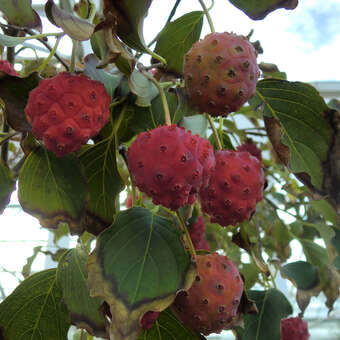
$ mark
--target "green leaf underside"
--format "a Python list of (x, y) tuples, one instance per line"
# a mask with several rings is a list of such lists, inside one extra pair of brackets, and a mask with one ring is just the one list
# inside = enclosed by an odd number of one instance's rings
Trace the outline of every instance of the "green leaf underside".
[(274, 289), (270, 289), (266, 291), (247, 291), (247, 297), (255, 302), (259, 312), (257, 315), (249, 314), (244, 314), (244, 329), (237, 328), (238, 338), (240, 340), (265, 340), (263, 339), (277, 340), (281, 340), (280, 327), (280, 320), (293, 312), (291, 305), (287, 299), (279, 290)]
[(62, 28), (65, 33), (73, 39), (80, 41), (89, 40), (94, 31), (94, 25), (88, 21), (77, 16), (60, 8), (53, 3), (53, 0), (49, 0), (45, 5), (45, 9), (48, 19), (55, 25)]
[(251, 102), (252, 106), (257, 106), (264, 102), (264, 115), (273, 117), (280, 122), (283, 133), (282, 142), (290, 148), (290, 167), (294, 173), (307, 172), (311, 177), (312, 184), (321, 191), (323, 179), (322, 164), (327, 158), (327, 154), (330, 146), (332, 131), (322, 114), (327, 108), (325, 102), (315, 89), (310, 85), (298, 82), (290, 82), (282, 80), (268, 79), (260, 81), (257, 85), (256, 95)]
[(315, 210), (322, 215), (325, 219), (329, 221), (335, 225), (337, 224), (337, 216), (336, 212), (332, 206), (327, 200), (323, 200), (313, 201), (311, 199), (310, 203)]
[(88, 256), (84, 250), (79, 247), (77, 248), (68, 250), (62, 257), (59, 262), (57, 272), (57, 279), (63, 293), (63, 299), (70, 313), (72, 323), (86, 329), (90, 334), (100, 336), (106, 336), (104, 315), (99, 310), (103, 300), (97, 297), (95, 298), (90, 297), (88, 288), (86, 283), (87, 277), (87, 271), (86, 264)]
[(333, 227), (333, 229), (335, 233), (335, 235), (331, 241), (332, 246), (334, 247), (337, 254), (337, 255), (334, 260), (334, 265), (339, 271), (340, 269), (340, 233), (339, 229)]
[(56, 282), (56, 268), (39, 272), (31, 276), (22, 282), (0, 305), (0, 334), (3, 340), (41, 340), (45, 339), (52, 340), (66, 340), (67, 334), (70, 324), (69, 317), (66, 307), (62, 301), (62, 293)]
[(6, 166), (0, 161), (0, 214), (2, 214), (9, 201), (11, 194), (15, 188), (15, 181), (11, 172), (9, 168)]
[(257, 20), (263, 19), (266, 15), (275, 10), (281, 8), (289, 9), (293, 9), (298, 5), (298, 0), (229, 0), (231, 3), (244, 12), (252, 19)]
[(92, 296), (101, 296), (109, 303), (112, 316), (111, 332), (120, 339), (131, 339), (140, 332), (139, 323), (140, 317), (149, 310), (160, 311), (166, 308), (173, 302), (176, 292), (180, 289), (188, 289), (193, 281), (195, 273), (189, 254), (185, 250), (181, 241), (181, 232), (176, 229), (170, 220), (152, 214), (148, 209), (137, 207), (118, 213), (112, 226), (100, 234), (97, 240), (96, 248), (89, 258), (88, 264), (89, 276), (88, 282)]
[(19, 26), (24, 27), (31, 28), (35, 28), (41, 31), (41, 20), (38, 14), (32, 9), (31, 4), (31, 0), (3, 0), (0, 4), (0, 9), (6, 16), (9, 23)]
[(111, 0), (110, 4), (114, 9), (114, 11), (117, 16), (118, 29), (117, 32), (122, 41), (132, 48), (140, 51), (145, 52), (145, 43), (143, 35), (143, 21), (147, 14), (148, 9), (151, 4), (151, 0), (141, 0), (137, 1), (133, 0)]
[(178, 73), (182, 73), (183, 61), (184, 56), (192, 46), (200, 37), (203, 23), (204, 12), (198, 11), (194, 11), (186, 14), (172, 22), (168, 23), (164, 29), (161, 32), (155, 48), (156, 53), (164, 57), (167, 61), (167, 69)]
[(327, 250), (314, 242), (306, 239), (299, 239), (299, 240), (303, 247), (304, 253), (308, 262), (320, 268), (324, 268), (324, 267), (329, 265), (329, 258), (328, 260)]
[(117, 202), (119, 192), (124, 188), (124, 184), (117, 170), (115, 142), (113, 138), (108, 138), (92, 146), (92, 145), (85, 149), (85, 151), (80, 154), (80, 160), (84, 167), (90, 192), (90, 198), (86, 207), (86, 212), (94, 218), (101, 227), (98, 228), (101, 230), (111, 224), (113, 220), (113, 216), (116, 212), (116, 200)]
[(318, 271), (317, 267), (307, 262), (303, 261), (298, 261), (296, 262), (289, 263), (283, 266), (281, 270), (285, 277), (293, 281), (298, 289), (306, 290), (314, 288), (319, 282), (319, 278)]
[(88, 191), (81, 167), (77, 158), (71, 154), (61, 158), (57, 158), (53, 153), (46, 150), (42, 147), (38, 147), (29, 155), (24, 164), (19, 176), (18, 195), (20, 203), (25, 211), (37, 217), (43, 227), (53, 228), (57, 227), (60, 222), (65, 222), (69, 224), (71, 232), (79, 232), (80, 222), (83, 216), (85, 209), (85, 203), (88, 195)]
[(164, 340), (168, 339), (185, 340), (199, 340), (200, 336), (184, 326), (173, 314), (170, 309), (166, 309), (166, 310), (160, 313), (153, 326), (149, 331), (143, 330), (142, 334), (138, 338), (138, 340)]
[(104, 85), (107, 91), (111, 97), (112, 98), (114, 97), (114, 93), (120, 82), (121, 78), (121, 76), (114, 75), (110, 74), (104, 70), (95, 68), (99, 64), (98, 60), (94, 54), (90, 54), (85, 57), (85, 74), (91, 78), (91, 79), (99, 81)]

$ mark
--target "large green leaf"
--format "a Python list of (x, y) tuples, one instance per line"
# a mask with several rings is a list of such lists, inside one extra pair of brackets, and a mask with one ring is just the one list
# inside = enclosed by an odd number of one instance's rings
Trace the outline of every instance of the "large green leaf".
[(186, 14), (172, 22), (168, 23), (161, 32), (156, 45), (155, 50), (156, 53), (164, 57), (167, 61), (167, 69), (178, 73), (182, 73), (183, 60), (184, 56), (196, 41), (200, 38), (203, 21), (204, 13), (200, 11), (194, 11)]
[(9, 168), (0, 161), (0, 213), (1, 215), (9, 202), (11, 194), (15, 188), (15, 181), (11, 172)]
[(318, 212), (328, 221), (329, 221), (334, 224), (337, 224), (337, 216), (336, 212), (333, 207), (329, 202), (325, 200), (321, 200), (315, 201), (311, 200), (310, 203), (313, 208)]
[(117, 21), (117, 33), (122, 40), (124, 42), (130, 47), (134, 49), (142, 51), (146, 51), (145, 41), (143, 35), (143, 23), (146, 16), (149, 8), (151, 4), (152, 0), (104, 0), (104, 6), (105, 4), (104, 12), (108, 16), (112, 15)]
[(96, 144), (88, 147), (80, 154), (80, 160), (84, 167), (89, 188), (90, 194), (90, 198), (86, 208), (86, 214), (85, 229), (96, 235), (112, 223), (114, 214), (116, 213), (116, 205), (118, 201), (119, 192), (124, 188), (124, 184), (117, 170), (115, 140), (114, 135)]
[(29, 92), (38, 86), (40, 79), (37, 73), (32, 73), (31, 75), (25, 78), (21, 78), (13, 76), (7, 75), (0, 79), (0, 107), (2, 102), (4, 104), (5, 108), (6, 117), (7, 121), (12, 128), (18, 131), (26, 132), (31, 130), (31, 126), (26, 119), (24, 110), (29, 96)]
[(334, 233), (335, 231), (335, 236), (332, 238), (331, 243), (334, 248), (335, 254), (333, 263), (335, 267), (339, 270), (340, 270), (340, 230), (337, 228), (333, 227)]
[(97, 297), (95, 298), (90, 297), (89, 289), (86, 284), (87, 276), (86, 264), (88, 256), (86, 252), (78, 246), (77, 248), (68, 250), (62, 257), (59, 262), (57, 272), (57, 281), (61, 288), (64, 301), (70, 313), (71, 322), (79, 327), (84, 328), (91, 334), (101, 337), (107, 337), (106, 330), (106, 324), (104, 316), (99, 310), (103, 300)]
[(67, 333), (70, 326), (69, 316), (65, 305), (62, 300), (62, 293), (56, 281), (56, 269), (51, 269), (36, 273), (25, 280), (0, 304), (0, 336), (1, 340), (27, 339), (34, 340), (63, 340), (67, 339)]
[(42, 147), (38, 147), (27, 157), (19, 175), (18, 196), (21, 206), (25, 211), (39, 219), (41, 226), (49, 228), (56, 228), (60, 222), (67, 222), (70, 227), (71, 233), (77, 233), (82, 231), (81, 223), (85, 210), (85, 205), (88, 194), (88, 190), (80, 163), (74, 155), (70, 154), (62, 158), (57, 158), (53, 153), (46, 150)]
[(4, 0), (0, 2), (0, 9), (5, 15), (9, 23), (22, 27), (35, 28), (41, 31), (41, 20), (37, 12), (32, 9), (31, 4), (31, 0)]
[(233, 4), (247, 14), (251, 19), (258, 20), (263, 19), (266, 15), (275, 10), (280, 8), (291, 9), (295, 9), (298, 4), (298, 0), (228, 0)]
[(250, 102), (253, 107), (263, 106), (264, 114), (266, 117), (273, 118), (280, 124), (281, 130), (276, 134), (271, 125), (267, 125), (267, 132), (275, 149), (280, 152), (277, 144), (281, 140), (283, 144), (289, 147), (290, 153), (288, 165), (294, 173), (307, 173), (310, 177), (312, 185), (321, 191), (323, 180), (322, 162), (326, 161), (329, 149), (331, 145), (332, 129), (322, 114), (327, 108), (326, 104), (315, 88), (307, 84), (298, 82), (290, 82), (282, 80), (272, 79), (266, 79), (258, 82), (256, 94)]
[(143, 330), (142, 334), (139, 336), (138, 340), (164, 340), (168, 339), (185, 340), (198, 340), (202, 339), (200, 336), (184, 326), (173, 314), (170, 309), (166, 309), (166, 310), (160, 313), (152, 328), (149, 331)]
[(277, 340), (281, 340), (280, 327), (280, 323), (281, 319), (290, 315), (293, 311), (288, 299), (278, 290), (274, 289), (270, 289), (265, 291), (252, 290), (247, 292), (248, 298), (255, 301), (258, 310), (258, 314), (244, 314), (244, 329), (237, 327), (238, 340), (265, 340), (263, 339)]
[(303, 247), (304, 253), (308, 262), (312, 264), (321, 268), (325, 267), (329, 265), (329, 261), (327, 253), (327, 250), (323, 247), (310, 240), (304, 239), (299, 239), (300, 242)]
[(89, 258), (88, 265), (89, 278), (88, 283), (92, 296), (100, 296), (109, 304), (112, 317), (112, 321), (109, 334), (117, 340), (125, 339), (126, 340), (135, 339), (140, 330), (139, 323), (141, 316), (148, 311), (162, 311), (172, 303), (179, 289), (188, 289), (191, 285), (195, 275), (195, 271), (189, 255), (185, 250), (181, 241), (181, 232), (177, 230), (172, 221), (155, 215), (145, 208), (137, 207), (118, 213), (112, 226), (104, 231), (99, 235), (95, 249)]
[(285, 265), (281, 268), (281, 273), (286, 277), (291, 280), (298, 289), (306, 290), (314, 288), (319, 282), (318, 269), (313, 265), (308, 262), (302, 261), (298, 261), (296, 262), (292, 262)]

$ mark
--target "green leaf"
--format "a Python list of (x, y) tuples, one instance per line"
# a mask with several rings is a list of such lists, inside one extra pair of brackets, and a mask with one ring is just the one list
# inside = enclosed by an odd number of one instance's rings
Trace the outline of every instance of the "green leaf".
[(75, 40), (82, 41), (90, 39), (94, 31), (95, 26), (88, 21), (70, 13), (60, 8), (54, 4), (53, 0), (48, 0), (45, 6), (45, 11), (47, 16), (51, 23), (59, 27), (70, 37)]
[(183, 117), (182, 124), (187, 130), (191, 130), (192, 134), (198, 134), (202, 137), (206, 137), (206, 131), (208, 127), (208, 121), (205, 115), (197, 115), (193, 116)]
[(26, 119), (26, 116), (24, 110), (28, 99), (29, 93), (33, 89), (38, 86), (40, 79), (37, 73), (34, 73), (27, 77), (23, 78), (15, 77), (7, 75), (0, 79), (0, 107), (2, 102), (4, 103), (6, 116), (7, 121), (11, 127), (15, 130), (22, 132), (27, 132), (31, 130), (31, 126)]
[(74, 155), (70, 154), (62, 158), (57, 158), (53, 153), (46, 150), (42, 147), (38, 147), (27, 157), (19, 175), (18, 196), (21, 206), (25, 211), (39, 219), (41, 226), (49, 228), (56, 228), (60, 222), (64, 222), (68, 223), (72, 233), (82, 232), (81, 223), (85, 210), (85, 203), (88, 195), (88, 191), (80, 163)]
[(287, 278), (294, 283), (294, 284), (298, 289), (307, 290), (311, 289), (317, 286), (319, 282), (319, 278), (318, 271), (317, 267), (308, 262), (302, 261), (298, 261), (296, 262), (292, 262), (285, 265), (281, 268), (281, 273)]
[(12, 193), (15, 189), (15, 181), (11, 172), (9, 168), (1, 161), (0, 162), (0, 213), (1, 215), (9, 202), (10, 198), (10, 197)]
[(41, 20), (37, 12), (32, 9), (31, 4), (31, 0), (5, 0), (0, 2), (0, 9), (5, 15), (8, 23), (13, 24), (17, 26), (37, 29), (37, 30), (41, 31)]
[(142, 107), (147, 107), (151, 105), (151, 101), (158, 95), (158, 90), (154, 84), (140, 72), (138, 70), (134, 70), (131, 74), (128, 81), (129, 87), (130, 89), (137, 97), (135, 104)]
[(255, 263), (243, 263), (242, 265), (241, 272), (244, 277), (245, 281), (245, 289), (248, 290), (258, 281), (259, 274), (261, 273), (259, 269)]
[(160, 33), (155, 49), (156, 53), (164, 57), (167, 61), (167, 69), (181, 74), (182, 72), (183, 60), (184, 56), (199, 38), (201, 33), (203, 22), (204, 13), (200, 11), (194, 11), (186, 14), (172, 22), (169, 22)]
[(322, 200), (314, 201), (313, 200), (309, 202), (315, 210), (320, 214), (328, 221), (332, 222), (333, 224), (337, 224), (337, 216), (336, 212), (330, 203), (326, 200)]
[(107, 337), (105, 325), (106, 326), (104, 315), (99, 310), (103, 300), (97, 297), (95, 298), (90, 297), (89, 290), (86, 283), (87, 277), (87, 273), (86, 264), (88, 256), (86, 252), (78, 246), (77, 248), (68, 250), (62, 257), (59, 262), (57, 270), (57, 281), (61, 288), (63, 296), (63, 299), (70, 313), (71, 321), (72, 323), (81, 328), (85, 328), (90, 334), (100, 337)]
[(116, 213), (116, 207), (119, 197), (119, 192), (124, 188), (124, 184), (117, 170), (115, 141), (114, 136), (113, 136), (85, 149), (79, 156), (81, 162), (84, 166), (90, 193), (90, 198), (86, 208), (86, 214), (85, 229), (96, 235), (98, 234), (112, 223), (114, 214)]
[(330, 243), (330, 241), (335, 235), (335, 233), (332, 227), (324, 223), (316, 223), (312, 225), (319, 233), (322, 239), (323, 239), (327, 248)]
[(98, 60), (94, 54), (90, 54), (85, 57), (85, 74), (92, 79), (101, 82), (105, 87), (108, 93), (109, 93), (112, 99), (114, 97), (114, 93), (118, 86), (121, 80), (122, 76), (120, 75), (113, 75), (109, 73), (104, 70), (96, 68), (98, 64)]
[(164, 340), (168, 339), (185, 340), (198, 340), (202, 339), (200, 336), (184, 326), (173, 314), (170, 309), (166, 309), (166, 310), (160, 313), (152, 328), (149, 331), (143, 330), (141, 335), (138, 338), (138, 340)]
[(324, 268), (324, 267), (329, 265), (329, 261), (326, 249), (317, 244), (312, 241), (304, 239), (299, 239), (300, 242), (303, 247), (304, 253), (308, 262), (320, 268)]
[[(294, 173), (307, 173), (311, 178), (311, 182), (317, 189), (321, 190), (323, 182), (322, 162), (326, 161), (331, 142), (332, 130), (322, 114), (327, 108), (326, 104), (314, 87), (304, 83), (272, 79), (266, 79), (258, 82), (256, 94), (250, 102), (253, 107), (257, 107), (264, 104), (264, 116), (275, 118), (280, 124), (282, 132), (281, 142), (290, 148), (290, 158), (289, 165)], [(272, 136), (272, 131), (268, 131), (267, 127), (268, 136)], [(272, 144), (275, 146), (271, 138)]]
[(290, 315), (293, 311), (288, 299), (278, 290), (274, 289), (270, 289), (266, 291), (259, 291), (255, 290), (247, 291), (248, 298), (255, 301), (258, 310), (258, 314), (244, 314), (244, 329), (237, 327), (238, 340), (265, 340), (263, 339), (277, 340), (281, 340), (280, 327), (280, 323), (281, 319)]
[(333, 226), (334, 233), (335, 231), (335, 236), (332, 238), (331, 243), (334, 248), (336, 253), (333, 264), (339, 271), (340, 269), (340, 230), (334, 227)]
[(269, 13), (273, 11), (281, 8), (290, 9), (295, 9), (298, 4), (298, 0), (241, 0), (229, 0), (231, 3), (248, 15), (251, 19), (256, 20), (260, 20), (266, 17)]
[(129, 340), (135, 339), (140, 330), (139, 321), (146, 311), (162, 311), (172, 303), (179, 289), (188, 289), (191, 285), (195, 275), (195, 271), (189, 255), (185, 250), (181, 241), (181, 232), (175, 228), (172, 221), (152, 214), (148, 209), (137, 207), (118, 213), (113, 224), (98, 236), (96, 247), (88, 261), (88, 284), (92, 296), (100, 296), (109, 304), (112, 317), (112, 321), (110, 329), (110, 336), (118, 340), (124, 339)]
[(66, 308), (62, 300), (62, 293), (56, 282), (56, 268), (39, 272), (31, 276), (22, 282), (0, 305), (0, 339), (5, 340), (23, 339), (38, 340), (46, 339), (51, 340), (63, 340), (67, 339), (67, 333), (70, 326), (69, 316)]
[(144, 52), (146, 51), (145, 41), (143, 35), (143, 21), (147, 14), (149, 8), (151, 4), (152, 0), (141, 0), (137, 1), (133, 0), (111, 0), (105, 2), (105, 7), (104, 12), (108, 15), (113, 15), (117, 21), (117, 33), (124, 43), (125, 43), (130, 47), (137, 50)]

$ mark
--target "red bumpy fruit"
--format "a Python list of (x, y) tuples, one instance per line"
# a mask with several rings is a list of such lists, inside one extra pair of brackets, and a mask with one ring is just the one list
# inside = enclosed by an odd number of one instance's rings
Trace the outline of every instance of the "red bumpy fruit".
[(38, 87), (31, 91), (25, 111), (27, 119), (31, 123), (34, 136), (39, 140), (43, 140), (46, 148), (53, 151), (59, 158), (71, 152), (76, 151), (92, 137), (98, 134), (104, 125), (108, 122), (110, 113), (109, 108), (110, 102), (110, 98), (103, 84), (81, 75), (73, 75), (69, 73), (63, 72), (52, 78), (46, 79), (41, 82)]
[(135, 185), (142, 191), (152, 198), (153, 203), (157, 205), (160, 204), (171, 209), (176, 210), (180, 207), (194, 202), (198, 192), (201, 188), (205, 188), (208, 184), (210, 177), (215, 165), (215, 159), (212, 145), (207, 140), (196, 135), (192, 135), (190, 131), (186, 131), (183, 127), (180, 128), (175, 125), (169, 126), (161, 126), (149, 131), (140, 133), (137, 138), (129, 148), (127, 153), (128, 161), (128, 167)]
[(215, 253), (213, 254), (197, 256), (197, 268), (198, 274), (191, 288), (186, 292), (180, 292), (177, 296), (172, 306), (172, 309), (176, 315), (183, 323), (194, 331), (208, 335), (212, 333), (218, 333), (231, 327), (233, 321), (233, 317), (236, 315), (244, 287), (243, 281), (235, 264), (225, 256)]
[(237, 147), (237, 150), (240, 151), (246, 151), (248, 152), (255, 157), (261, 162), (262, 162), (262, 158), (261, 151), (256, 145), (251, 138), (247, 138), (245, 142), (241, 145)]
[(281, 340), (308, 340), (309, 338), (308, 325), (306, 321), (298, 317), (292, 317), (290, 318), (282, 319), (281, 322)]
[(203, 216), (198, 216), (194, 223), (190, 226), (190, 230), (189, 231), (192, 242), (196, 250), (205, 250), (210, 251), (210, 247), (209, 244), (205, 238), (205, 234), (206, 226)]
[(155, 321), (158, 317), (160, 313), (161, 312), (147, 311), (143, 316), (140, 322), (142, 328), (146, 330), (150, 330), (152, 327)]
[(226, 116), (231, 112), (236, 111), (251, 97), (255, 94), (256, 85), (260, 72), (256, 60), (256, 51), (251, 43), (243, 36), (224, 32), (226, 33), (213, 33), (208, 35), (202, 40), (196, 42), (184, 57), (183, 72), (186, 87), (190, 103), (195, 108), (202, 113), (206, 112), (213, 116)]
[(223, 226), (234, 225), (245, 220), (249, 220), (256, 207), (257, 202), (261, 201), (263, 197), (264, 177), (263, 169), (258, 159), (246, 152), (226, 150), (222, 150), (215, 153), (216, 163), (216, 167), (211, 178), (209, 185), (206, 189), (201, 190), (200, 195), (202, 210), (206, 213), (211, 216), (211, 221), (218, 223)]
[(0, 60), (0, 74), (1, 76), (1, 72), (5, 73), (9, 75), (15, 76), (19, 76), (19, 75), (15, 70), (12, 64), (6, 60)]

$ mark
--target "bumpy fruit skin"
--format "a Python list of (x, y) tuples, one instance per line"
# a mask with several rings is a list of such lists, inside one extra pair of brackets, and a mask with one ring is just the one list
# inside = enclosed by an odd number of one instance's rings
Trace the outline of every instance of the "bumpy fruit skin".
[(202, 190), (199, 194), (202, 210), (210, 216), (213, 223), (218, 223), (223, 226), (234, 225), (245, 220), (249, 220), (256, 207), (257, 202), (261, 201), (263, 197), (264, 177), (263, 169), (258, 159), (246, 152), (227, 150), (223, 150), (215, 152), (216, 162), (216, 167), (211, 179), (208, 187)]
[(231, 327), (233, 319), (237, 312), (244, 287), (243, 281), (235, 264), (225, 256), (216, 253), (207, 255), (197, 255), (197, 266), (198, 274), (191, 288), (186, 292), (180, 292), (177, 296), (171, 308), (178, 318), (187, 326), (197, 332), (206, 335), (213, 333), (218, 333)]
[(210, 251), (210, 248), (209, 244), (205, 238), (205, 234), (206, 226), (203, 216), (198, 216), (195, 222), (190, 226), (190, 230), (189, 231), (192, 242), (196, 250), (205, 250)]
[(148, 311), (148, 312), (144, 314), (140, 322), (142, 328), (146, 330), (150, 330), (152, 327), (155, 321), (158, 317), (160, 313), (161, 312)]
[(180, 207), (194, 202), (200, 189), (207, 186), (211, 175), (215, 166), (215, 158), (212, 145), (207, 140), (196, 135), (192, 135), (190, 131), (186, 131), (183, 127), (177, 127), (175, 124), (170, 126), (161, 126), (149, 131), (140, 133), (137, 138), (128, 149), (128, 167), (135, 185), (142, 191), (152, 198), (153, 203), (157, 205), (160, 204), (173, 210), (177, 210)]
[(281, 321), (281, 340), (308, 340), (310, 336), (308, 330), (308, 325), (306, 321), (298, 317), (293, 317), (289, 318), (283, 319)]
[(104, 125), (108, 122), (110, 113), (109, 108), (110, 102), (110, 98), (103, 84), (81, 75), (73, 75), (69, 73), (63, 72), (52, 78), (46, 79), (41, 82), (38, 87), (31, 91), (25, 111), (27, 119), (32, 124), (32, 132), (37, 139), (44, 141), (45, 147), (55, 153), (58, 157), (62, 157), (71, 152), (76, 151), (92, 137), (98, 134)]
[(255, 94), (257, 80), (260, 74), (256, 59), (256, 52), (252, 44), (243, 36), (224, 32), (226, 33), (213, 33), (208, 35), (202, 40), (196, 42), (184, 57), (183, 72), (185, 81), (185, 85), (191, 105), (201, 113), (206, 112), (213, 116), (225, 116), (232, 112), (236, 111), (251, 97)]
[(252, 139), (248, 138), (245, 142), (245, 143), (237, 147), (237, 150), (240, 151), (246, 151), (248, 152), (255, 157), (261, 162), (262, 162), (262, 156), (261, 151), (256, 145), (253, 141)]
[(19, 75), (15, 70), (12, 64), (6, 60), (0, 60), (0, 74), (1, 76), (1, 72), (5, 73), (9, 75), (15, 76), (19, 76)]

